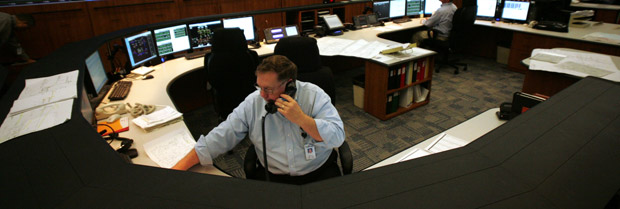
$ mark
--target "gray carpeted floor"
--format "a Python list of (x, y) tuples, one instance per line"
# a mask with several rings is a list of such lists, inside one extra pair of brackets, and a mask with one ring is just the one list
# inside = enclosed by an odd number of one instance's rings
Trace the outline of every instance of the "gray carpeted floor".
[[(511, 102), (513, 92), (520, 91), (523, 81), (524, 75), (507, 70), (507, 66), (488, 59), (475, 57), (461, 60), (469, 65), (469, 70), (454, 76), (452, 69), (447, 68), (441, 69), (440, 73), (433, 73), (430, 103), (386, 121), (382, 121), (368, 114), (353, 104), (353, 97), (352, 78), (364, 73), (363, 68), (335, 73), (337, 97), (336, 106), (344, 123), (346, 138), (352, 150), (354, 162), (353, 172), (358, 172), (376, 163), (424, 140), (452, 127), (489, 109), (497, 107), (503, 102)], [(196, 139), (201, 134), (207, 134), (216, 124), (213, 109), (210, 105), (188, 113), (184, 114), (184, 120)], [(244, 176), (242, 169), (243, 157), (249, 144), (249, 140), (244, 140), (231, 153), (222, 155), (214, 160), (214, 165), (230, 175), (243, 178)]]

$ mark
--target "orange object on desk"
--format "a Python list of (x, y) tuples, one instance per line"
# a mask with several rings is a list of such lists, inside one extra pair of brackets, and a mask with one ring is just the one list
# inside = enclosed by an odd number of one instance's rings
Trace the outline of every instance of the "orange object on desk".
[(106, 132), (101, 136), (105, 136), (113, 132), (110, 128), (111, 126), (115, 133), (118, 133), (130, 130), (129, 129), (129, 121), (128, 117), (121, 117), (121, 118), (111, 123), (109, 123), (105, 121), (98, 122), (98, 124), (106, 124), (104, 125), (98, 125), (97, 128), (97, 132), (101, 132), (106, 129)]

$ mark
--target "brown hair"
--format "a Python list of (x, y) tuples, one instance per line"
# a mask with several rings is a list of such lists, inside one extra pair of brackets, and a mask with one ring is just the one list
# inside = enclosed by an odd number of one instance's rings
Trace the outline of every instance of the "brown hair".
[(259, 73), (273, 72), (277, 73), (279, 82), (290, 79), (296, 80), (297, 74), (297, 66), (291, 61), (287, 57), (280, 55), (273, 55), (262, 60), (262, 61), (258, 66), (256, 71), (257, 75)]

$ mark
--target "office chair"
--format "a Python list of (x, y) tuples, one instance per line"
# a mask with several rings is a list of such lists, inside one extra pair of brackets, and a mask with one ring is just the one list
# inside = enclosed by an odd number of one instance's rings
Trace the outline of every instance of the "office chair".
[(274, 54), (285, 56), (297, 65), (298, 71), (297, 80), (313, 83), (321, 88), (330, 96), (332, 104), (335, 104), (336, 99), (335, 96), (335, 84), (332, 72), (330, 68), (325, 66), (321, 66), (321, 60), (316, 39), (307, 37), (296, 37), (288, 37), (280, 39), (274, 50)]
[[(342, 145), (333, 151), (337, 151), (341, 166), (341, 175), (347, 175), (352, 173), (353, 164), (353, 160), (351, 151), (347, 141), (344, 141)], [(255, 148), (252, 143), (248, 148), (244, 160), (244, 172), (246, 176), (246, 179), (256, 179), (256, 172), (258, 163), (259, 163), (257, 154)]]
[(207, 71), (207, 80), (211, 85), (214, 98), (214, 107), (217, 114), (219, 122), (223, 121), (249, 94), (256, 90), (254, 84), (256, 81), (255, 71), (259, 61), (258, 54), (254, 51), (248, 49), (247, 42), (242, 30), (235, 28), (224, 28), (215, 31), (212, 41), (211, 54), (205, 55), (204, 64)]
[(438, 72), (442, 65), (446, 65), (455, 69), (454, 74), (459, 74), (459, 66), (462, 66), (464, 71), (467, 71), (468, 67), (466, 63), (460, 63), (456, 60), (451, 59), (450, 56), (460, 50), (464, 44), (468, 43), (470, 32), (473, 28), (477, 11), (476, 0), (463, 0), (463, 6), (455, 11), (452, 21), (453, 26), (450, 32), (450, 35), (447, 40), (439, 40), (437, 36), (440, 32), (436, 30), (427, 30), (428, 35), (430, 38), (423, 41), (421, 45), (423, 47), (427, 47), (439, 53), (442, 59), (438, 60), (438, 64), (441, 65), (435, 68), (435, 72)]

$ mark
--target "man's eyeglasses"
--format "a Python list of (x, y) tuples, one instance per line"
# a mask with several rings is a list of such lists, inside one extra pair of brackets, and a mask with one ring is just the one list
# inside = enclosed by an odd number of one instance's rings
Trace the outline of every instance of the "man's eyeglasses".
[[(263, 88), (261, 87), (256, 83), (254, 85), (257, 90), (260, 90), (266, 93), (267, 94), (273, 94), (274, 88)], [(285, 83), (287, 82), (283, 82), (276, 87), (275, 88), (279, 88), (280, 87)]]

